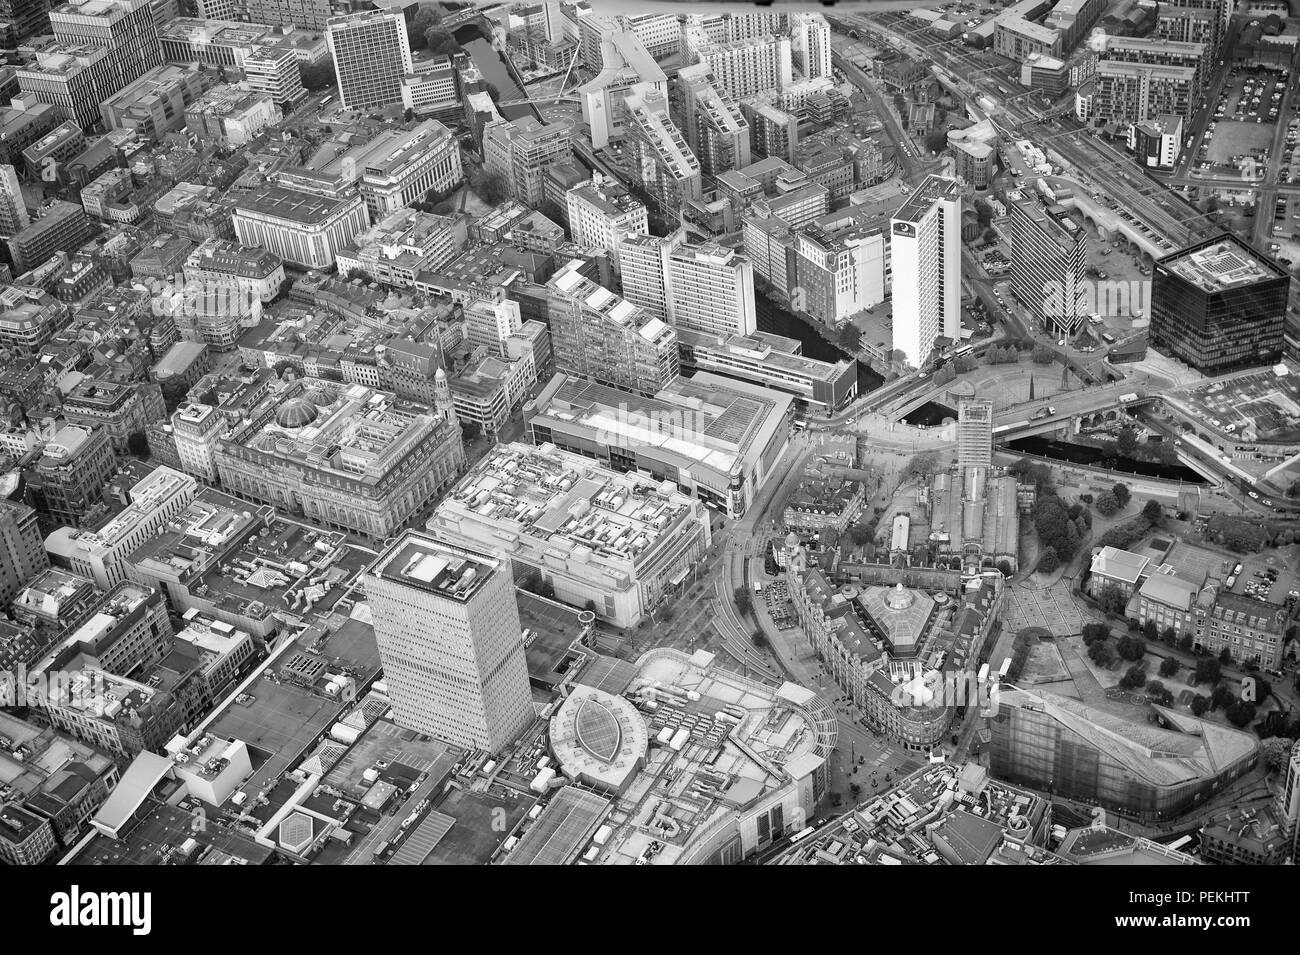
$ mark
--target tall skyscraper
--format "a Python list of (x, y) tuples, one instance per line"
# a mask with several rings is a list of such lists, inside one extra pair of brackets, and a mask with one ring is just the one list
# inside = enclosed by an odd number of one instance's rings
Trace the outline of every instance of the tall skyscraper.
[(402, 79), (414, 71), (405, 23), (401, 13), (372, 11), (331, 18), (328, 22), (327, 36), (329, 48), (334, 60), (341, 100), (347, 109), (380, 108), (402, 102)]
[(966, 398), (959, 401), (958, 408), (958, 466), (964, 476), (972, 468), (987, 468), (992, 464), (993, 404), (989, 398)]
[(385, 676), (398, 724), (460, 746), (496, 753), (519, 737), (534, 717), (510, 561), (446, 543), (422, 531), (408, 529), (385, 549), (364, 577)]
[(829, 24), (820, 13), (796, 12), (789, 15), (793, 64), (804, 76), (809, 79), (832, 75), (831, 33)]
[(1300, 746), (1294, 746), (1288, 764), (1284, 769), (1285, 778), (1276, 795), (1276, 807), (1290, 845), (1289, 855), (1293, 861), (1300, 857)]
[(572, 159), (572, 146), (569, 126), (563, 123), (550, 123), (526, 116), (514, 121), (495, 121), (484, 128), (482, 144), (485, 168), (504, 177), (513, 198), (532, 208), (540, 207), (545, 198), (545, 174), (550, 166)]
[(961, 263), (961, 195), (958, 181), (949, 178), (931, 175), (916, 189), (891, 220), (891, 247), (893, 294), (893, 349), (902, 353), (908, 364), (918, 368), (924, 365), (940, 335), (956, 341), (960, 333)]
[(49, 565), (48, 557), (44, 547), (44, 535), (40, 532), (35, 511), (26, 505), (0, 498), (0, 604), (7, 607), (29, 579)]
[(716, 334), (751, 334), (757, 328), (752, 263), (734, 250), (711, 243), (696, 245), (686, 243), (679, 232), (665, 239), (648, 236), (628, 236), (619, 246), (624, 296), (633, 304), (646, 308), (675, 326)]
[(1151, 287), (1150, 345), (1199, 371), (1212, 374), (1244, 366), (1274, 362), (1282, 355), (1285, 316), (1291, 278), (1287, 271), (1231, 234), (1225, 233), (1202, 241), (1156, 262)]
[(1080, 328), (1088, 313), (1094, 311), (1085, 293), (1087, 287), (1087, 234), (1059, 204), (1045, 206), (1036, 199), (1014, 191), (1008, 197), (1010, 233), (1012, 251), (1011, 276), (1013, 290), (1038, 322), (1052, 335), (1071, 335)]
[(678, 77), (682, 98), (683, 129), (689, 145), (699, 159), (702, 175), (711, 179), (726, 171), (741, 169), (750, 164), (750, 134), (749, 125), (738, 105), (702, 63), (680, 69)]
[(628, 153), (634, 173), (644, 185), (649, 201), (649, 211), (660, 223), (673, 227), (679, 222), (682, 203), (687, 200), (700, 198), (702, 191), (700, 162), (670, 117), (667, 96), (648, 84), (638, 84), (626, 100), (629, 116), (627, 132)]
[(27, 211), (16, 170), (9, 164), (0, 164), (0, 237), (10, 237), (30, 223), (30, 217)]
[(104, 89), (102, 98), (106, 98), (163, 62), (155, 12), (149, 0), (73, 0), (52, 9), (50, 13), (51, 30), (59, 43), (69, 46), (100, 46), (108, 49), (108, 88)]

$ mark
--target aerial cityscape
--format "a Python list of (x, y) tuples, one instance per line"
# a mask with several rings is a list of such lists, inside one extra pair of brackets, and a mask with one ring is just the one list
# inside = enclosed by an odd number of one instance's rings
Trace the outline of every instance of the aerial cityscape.
[[(1280, 0), (974, 0), (908, 6), (465, 3), (387, 0), (0, 0), (0, 863), (18, 866), (812, 865), (1292, 866), (1300, 855), (1300, 218), (1300, 9)], [(75, 886), (52, 902), (51, 925), (106, 924)]]

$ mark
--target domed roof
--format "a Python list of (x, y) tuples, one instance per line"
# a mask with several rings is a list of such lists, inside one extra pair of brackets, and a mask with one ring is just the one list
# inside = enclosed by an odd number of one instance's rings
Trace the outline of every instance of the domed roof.
[(902, 610), (911, 606), (915, 599), (914, 595), (909, 591), (905, 589), (901, 582), (885, 597), (885, 602), (888, 608), (892, 610)]
[(334, 402), (334, 396), (326, 389), (319, 387), (313, 387), (306, 390), (300, 397), (316, 406), (321, 407), (328, 406)]
[(311, 424), (317, 417), (317, 406), (301, 395), (290, 399), (282, 404), (276, 414), (276, 421), (282, 428), (300, 428)]

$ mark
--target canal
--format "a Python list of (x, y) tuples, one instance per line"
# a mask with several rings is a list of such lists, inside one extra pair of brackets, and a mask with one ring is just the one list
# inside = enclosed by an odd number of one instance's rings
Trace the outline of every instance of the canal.
[(1006, 442), (1005, 447), (1012, 451), (1038, 455), (1077, 464), (1100, 466), (1108, 469), (1140, 476), (1182, 481), (1193, 484), (1205, 484), (1206, 480), (1200, 473), (1184, 465), (1166, 465), (1159, 462), (1141, 461), (1108, 452), (1098, 448), (1034, 436)]
[[(455, 31), (455, 38), (469, 56), (486, 81), (496, 88), (498, 103), (522, 100), (525, 95), (503, 57), (474, 25), (466, 25)], [(527, 117), (538, 117), (535, 109), (530, 103), (518, 103), (502, 107), (498, 104), (498, 108), (505, 119), (514, 120)]]
[[(848, 359), (852, 357), (821, 335), (817, 328), (778, 306), (761, 294), (755, 293), (756, 323), (759, 330), (797, 340), (802, 344), (802, 354), (809, 358), (821, 361), (834, 362)], [(880, 387), (884, 378), (860, 360), (857, 364), (858, 394), (863, 395)]]

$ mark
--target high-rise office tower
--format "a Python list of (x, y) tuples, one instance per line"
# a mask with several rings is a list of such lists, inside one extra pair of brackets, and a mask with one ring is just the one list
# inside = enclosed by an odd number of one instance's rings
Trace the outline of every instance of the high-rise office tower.
[(989, 398), (966, 398), (959, 401), (958, 408), (958, 466), (964, 476), (972, 468), (987, 468), (992, 464), (993, 404)]
[(380, 108), (402, 102), (402, 79), (413, 71), (413, 67), (405, 22), (400, 13), (372, 11), (331, 18), (328, 22), (328, 46), (333, 57), (342, 103), (349, 109)]
[(73, 0), (52, 9), (50, 13), (51, 30), (59, 43), (69, 46), (100, 46), (108, 49), (108, 88), (102, 93), (105, 99), (163, 62), (155, 12), (149, 0)]
[(1087, 288), (1087, 234), (1060, 204), (1045, 206), (1037, 199), (1014, 191), (1008, 197), (1009, 219), (1012, 254), (1011, 274), (1013, 291), (1045, 330), (1054, 335), (1072, 335), (1079, 329), (1090, 311), (1088, 297), (1084, 295)]
[(829, 24), (820, 13), (796, 12), (789, 15), (793, 66), (809, 79), (832, 75), (831, 33)]
[(534, 718), (522, 634), (510, 561), (447, 543), (424, 532), (409, 528), (387, 547), (369, 569), (364, 578), (385, 675), (397, 722), (405, 727), (461, 746), (496, 753), (519, 737)]
[(540, 206), (545, 198), (545, 178), (548, 167), (572, 159), (572, 144), (569, 127), (565, 124), (540, 121), (529, 115), (513, 121), (495, 121), (484, 128), (482, 144), (485, 168), (504, 177), (513, 198), (532, 208)]
[(625, 238), (620, 245), (620, 264), (624, 296), (629, 302), (647, 309), (675, 326), (716, 334), (751, 334), (757, 329), (752, 262), (734, 250), (711, 243), (696, 245), (686, 243), (680, 232), (666, 238), (636, 235)]
[(9, 164), (0, 164), (0, 237), (10, 237), (30, 223), (30, 217), (27, 211), (16, 170)]
[(686, 201), (700, 198), (702, 191), (700, 162), (670, 116), (667, 96), (648, 84), (638, 84), (626, 100), (629, 116), (627, 131), (628, 150), (633, 172), (644, 184), (650, 202), (649, 211), (660, 225), (675, 226), (680, 220), (681, 205)]
[(0, 604), (7, 607), (29, 579), (49, 565), (48, 556), (44, 547), (44, 537), (38, 526), (36, 512), (26, 505), (0, 498)]
[(49, 3), (45, 0), (0, 0), (0, 20), (7, 21), (12, 25), (13, 39), (19, 43), (31, 36), (49, 33)]
[(924, 365), (940, 335), (956, 341), (960, 334), (961, 264), (961, 195), (958, 181), (932, 174), (916, 189), (891, 220), (890, 234), (893, 292), (893, 349), (902, 353), (908, 364), (918, 368)]
[(726, 171), (740, 169), (750, 164), (750, 137), (749, 124), (736, 102), (720, 85), (704, 63), (679, 69), (678, 79), (682, 97), (682, 125), (687, 141), (699, 160), (702, 175), (711, 179)]
[(1238, 367), (1276, 362), (1282, 354), (1285, 318), (1291, 278), (1287, 271), (1231, 234), (1223, 233), (1160, 259), (1155, 265), (1151, 286), (1150, 342), (1153, 347), (1204, 373), (1215, 374)]

